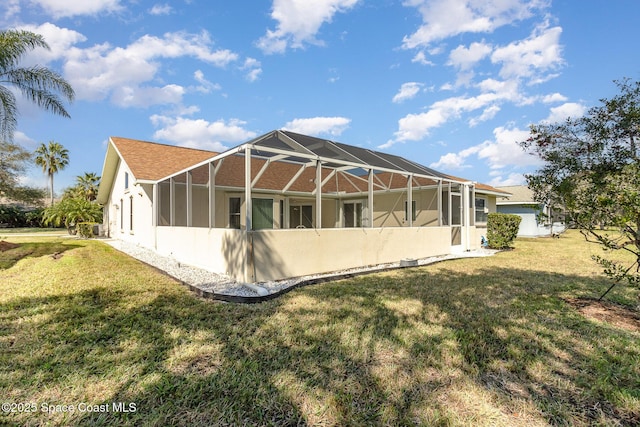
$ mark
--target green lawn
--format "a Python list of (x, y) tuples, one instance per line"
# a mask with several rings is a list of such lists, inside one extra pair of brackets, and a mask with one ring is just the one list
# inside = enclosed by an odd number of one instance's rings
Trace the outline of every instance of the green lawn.
[(55, 234), (68, 233), (66, 228), (47, 228), (25, 227), (19, 227), (15, 228), (0, 228), (0, 239), (2, 239), (6, 236), (10, 236), (16, 234), (20, 234), (29, 233), (31, 234), (36, 233), (45, 235), (48, 234)]
[[(17, 425), (349, 425), (632, 425), (640, 423), (640, 333), (586, 318), (563, 300), (572, 297), (597, 297), (608, 285), (589, 255), (601, 252), (573, 231), (558, 239), (517, 240), (515, 249), (489, 258), (465, 259), (300, 288), (264, 304), (238, 305), (201, 300), (170, 279), (98, 241), (46, 238), (8, 238), (25, 246), (0, 253), (0, 401), (35, 404), (35, 412), (0, 413), (0, 424)], [(610, 300), (636, 310), (638, 294), (622, 287), (613, 291)], [(66, 408), (47, 405), (73, 405), (73, 412), (61, 412)], [(121, 403), (131, 412), (114, 412)]]

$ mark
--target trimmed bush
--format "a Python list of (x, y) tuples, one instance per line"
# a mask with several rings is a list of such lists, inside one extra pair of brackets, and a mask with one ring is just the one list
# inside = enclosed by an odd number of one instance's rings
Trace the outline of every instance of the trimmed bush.
[(487, 226), (487, 235), (489, 247), (496, 249), (504, 249), (509, 248), (514, 239), (516, 238), (521, 220), (520, 216), (513, 214), (491, 213), (488, 215)]
[(81, 222), (77, 224), (76, 223), (76, 228), (77, 232), (81, 237), (88, 238), (93, 238), (94, 234), (93, 235), (94, 226), (98, 224), (94, 222)]

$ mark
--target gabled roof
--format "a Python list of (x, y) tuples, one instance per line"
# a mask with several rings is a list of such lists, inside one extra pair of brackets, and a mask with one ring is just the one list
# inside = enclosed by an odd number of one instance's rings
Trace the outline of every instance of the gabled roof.
[(124, 160), (134, 176), (136, 180), (149, 181), (155, 181), (207, 159), (218, 153), (209, 151), (161, 144), (118, 137), (111, 137), (110, 139)]
[(119, 137), (110, 137), (107, 152), (103, 166), (100, 185), (97, 200), (101, 203), (106, 203), (110, 191), (114, 181), (117, 168), (121, 158), (132, 173), (134, 181), (155, 181), (210, 158), (218, 153), (209, 151), (143, 141)]
[[(367, 171), (361, 167), (371, 166), (380, 170), (375, 174), (374, 191), (406, 188), (408, 174), (414, 176), (414, 186), (435, 186), (440, 179), (462, 182), (469, 180), (444, 174), (404, 158), (389, 154), (286, 131), (272, 131), (243, 144), (252, 148), (252, 180), (261, 172), (254, 189), (260, 189), (281, 191), (286, 186), (290, 192), (315, 192), (315, 166), (309, 166), (309, 158), (322, 158), (323, 193), (358, 193), (367, 191), (367, 176), (358, 176)], [(236, 155), (238, 148), (231, 149), (221, 155), (215, 152), (111, 136), (104, 163), (98, 197), (99, 203), (106, 203), (112, 186), (120, 159), (128, 166), (135, 182), (158, 182), (198, 165), (203, 165), (215, 157), (225, 156), (216, 176), (216, 186), (244, 187), (244, 161), (242, 155)], [(509, 196), (508, 192), (484, 184), (475, 183), (478, 192), (500, 196)], [(278, 153), (287, 153), (287, 162), (273, 162), (263, 171), (263, 166)], [(355, 169), (332, 171), (334, 167), (339, 167), (345, 164), (355, 165)], [(194, 175), (194, 181), (203, 172), (199, 166)]]
[(497, 204), (535, 204), (533, 195), (533, 191), (526, 186), (522, 185), (518, 185), (516, 186), (503, 186), (499, 187), (500, 190), (505, 191), (512, 195), (508, 198), (497, 198)]

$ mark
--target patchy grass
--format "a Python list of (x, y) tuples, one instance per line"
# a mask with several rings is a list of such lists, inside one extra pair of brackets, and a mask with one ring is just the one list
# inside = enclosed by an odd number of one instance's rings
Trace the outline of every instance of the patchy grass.
[[(516, 240), (515, 249), (487, 258), (457, 260), (425, 267), (371, 275), (298, 289), (261, 305), (235, 305), (199, 300), (172, 280), (97, 241), (31, 239), (29, 244), (40, 244), (41, 254), (22, 257), (0, 272), (0, 395), (3, 402), (36, 403), (36, 413), (0, 413), (0, 424), (31, 425), (415, 425), (632, 425), (640, 423), (640, 333), (586, 317), (564, 299), (598, 296), (608, 285), (589, 256), (600, 250), (584, 242), (577, 233), (569, 232), (559, 239)], [(635, 309), (638, 295), (623, 287), (614, 290), (611, 299), (627, 309)], [(88, 412), (79, 410), (79, 404), (108, 405), (109, 412)], [(135, 403), (135, 412), (114, 412), (113, 402)], [(75, 405), (74, 412), (45, 412), (46, 405)], [(57, 261), (48, 254), (60, 251), (58, 244), (67, 249)]]
[(39, 234), (58, 233), (67, 233), (66, 228), (54, 228), (32, 227), (18, 227), (16, 228), (0, 228), (0, 235), (24, 234), (28, 233), (31, 234), (35, 233)]

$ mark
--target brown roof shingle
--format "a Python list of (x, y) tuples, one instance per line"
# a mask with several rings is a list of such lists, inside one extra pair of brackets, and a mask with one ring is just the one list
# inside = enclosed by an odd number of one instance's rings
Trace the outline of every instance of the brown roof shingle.
[(161, 144), (119, 137), (111, 137), (111, 139), (124, 160), (126, 162), (135, 178), (139, 180), (156, 180), (160, 179), (205, 160), (212, 157), (217, 153), (209, 151)]
[[(217, 152), (175, 146), (118, 137), (110, 137), (114, 144), (136, 179), (156, 181), (215, 156)], [(255, 189), (282, 190), (300, 169), (300, 165), (282, 162), (276, 162), (269, 165), (256, 184)], [(233, 155), (224, 159), (216, 177), (216, 185), (240, 188), (244, 186), (244, 158)], [(342, 172), (338, 172), (323, 187), (323, 192), (333, 192), (342, 191), (350, 193), (367, 191), (366, 177), (360, 179), (353, 177), (347, 178)], [(380, 182), (386, 187), (391, 189), (406, 188), (408, 179), (400, 173), (377, 173), (374, 182), (374, 190), (384, 189)], [(311, 166), (306, 168), (290, 186), (289, 191), (310, 192), (315, 191), (315, 167)], [(253, 180), (266, 162), (262, 159), (252, 159), (251, 175)], [(203, 167), (194, 172), (194, 181), (203, 184), (206, 180), (207, 169)], [(477, 182), (476, 189), (509, 195), (508, 192)], [(414, 185), (424, 186), (436, 184), (435, 180), (414, 176)], [(322, 167), (322, 180), (328, 176), (331, 169)], [(447, 175), (451, 179), (464, 181), (463, 178)]]

